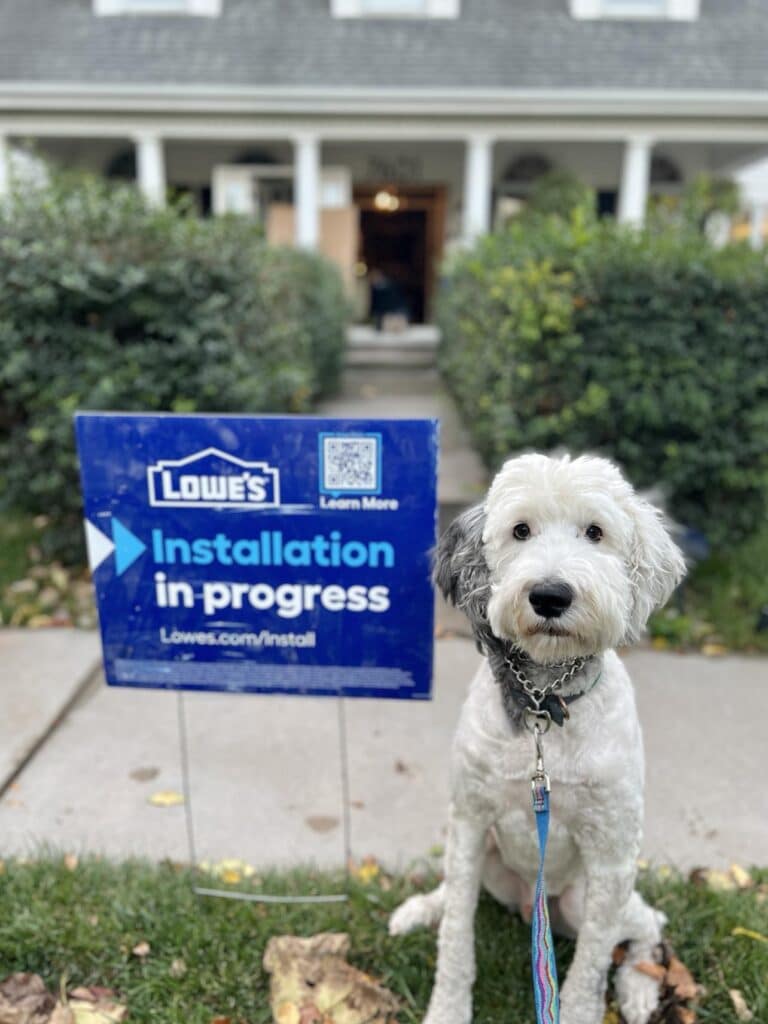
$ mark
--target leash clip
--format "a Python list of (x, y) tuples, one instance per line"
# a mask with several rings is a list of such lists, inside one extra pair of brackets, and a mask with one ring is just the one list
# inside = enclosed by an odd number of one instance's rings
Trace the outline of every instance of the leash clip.
[[(543, 745), (542, 739), (551, 725), (551, 718), (548, 712), (526, 712), (525, 724), (534, 737), (536, 756), (536, 761), (534, 773), (531, 778), (531, 784), (535, 805), (543, 792), (550, 793), (550, 780), (544, 766)], [(545, 727), (541, 728), (544, 722)]]

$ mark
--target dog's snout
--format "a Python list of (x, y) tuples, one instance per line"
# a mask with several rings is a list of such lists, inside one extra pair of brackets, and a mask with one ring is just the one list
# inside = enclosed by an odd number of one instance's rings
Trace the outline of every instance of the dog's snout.
[(545, 618), (558, 618), (571, 605), (573, 598), (572, 588), (564, 582), (547, 581), (534, 585), (529, 594), (529, 601), (536, 613)]

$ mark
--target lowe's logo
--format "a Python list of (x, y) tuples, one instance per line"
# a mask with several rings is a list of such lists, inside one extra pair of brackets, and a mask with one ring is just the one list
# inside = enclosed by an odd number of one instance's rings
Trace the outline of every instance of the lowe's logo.
[(262, 461), (246, 461), (214, 448), (209, 448), (178, 460), (161, 460), (147, 469), (149, 504), (155, 507), (187, 507), (259, 509), (279, 507), (280, 503), (279, 470)]

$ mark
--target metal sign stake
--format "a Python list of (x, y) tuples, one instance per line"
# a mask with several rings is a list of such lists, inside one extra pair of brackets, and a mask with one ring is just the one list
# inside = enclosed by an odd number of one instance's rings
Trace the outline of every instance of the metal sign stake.
[[(184, 691), (177, 691), (177, 711), (178, 731), (188, 857), (194, 871), (198, 867), (195, 834), (185, 697)], [(344, 698), (337, 698), (337, 712), (342, 810), (343, 848), (346, 880), (349, 881), (351, 852), (350, 799), (347, 737)], [(196, 895), (201, 896), (268, 904), (316, 904), (348, 902), (349, 896), (347, 892), (337, 894), (284, 896), (262, 893), (250, 893), (197, 886), (193, 884), (193, 891)]]

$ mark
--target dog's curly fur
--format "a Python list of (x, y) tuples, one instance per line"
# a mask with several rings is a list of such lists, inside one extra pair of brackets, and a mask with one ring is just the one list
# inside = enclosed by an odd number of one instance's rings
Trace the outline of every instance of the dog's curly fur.
[[(615, 980), (620, 1008), (628, 1024), (646, 1024), (658, 1002), (658, 984), (632, 965), (651, 956), (660, 939), (665, 917), (647, 905), (634, 889), (642, 826), (644, 765), (641, 735), (630, 679), (612, 648), (638, 638), (652, 610), (666, 602), (685, 571), (683, 557), (665, 529), (659, 512), (636, 494), (612, 463), (592, 456), (552, 458), (531, 453), (508, 461), (494, 479), (485, 502), (457, 519), (443, 537), (436, 552), (435, 579), (444, 594), (467, 614), (480, 645), (493, 651), (493, 641), (516, 645), (532, 660), (533, 679), (540, 685), (553, 677), (555, 662), (592, 655), (583, 673), (602, 671), (597, 685), (570, 706), (570, 719), (563, 728), (552, 727), (545, 739), (546, 766), (552, 781), (552, 817), (545, 872), (555, 926), (577, 936), (575, 955), (561, 991), (561, 1024), (599, 1024), (603, 1020), (605, 984), (614, 945), (629, 939), (629, 953)], [(534, 758), (531, 738), (505, 711), (492, 657), (482, 662), (462, 711), (452, 754), (452, 798), (444, 883), (432, 893), (413, 897), (396, 910), (390, 921), (391, 934), (404, 934), (416, 926), (440, 922), (437, 971), (426, 1024), (468, 1024), (472, 1017), (471, 991), (475, 973), (473, 919), (481, 881), (494, 896), (529, 919), (539, 854), (529, 790)], [(534, 586), (554, 582), (568, 585), (573, 597), (570, 605), (554, 620), (538, 614), (529, 599)], [(591, 681), (581, 674), (563, 688), (563, 695), (585, 690)], [(514, 527), (524, 522), (529, 535), (516, 538)]]

